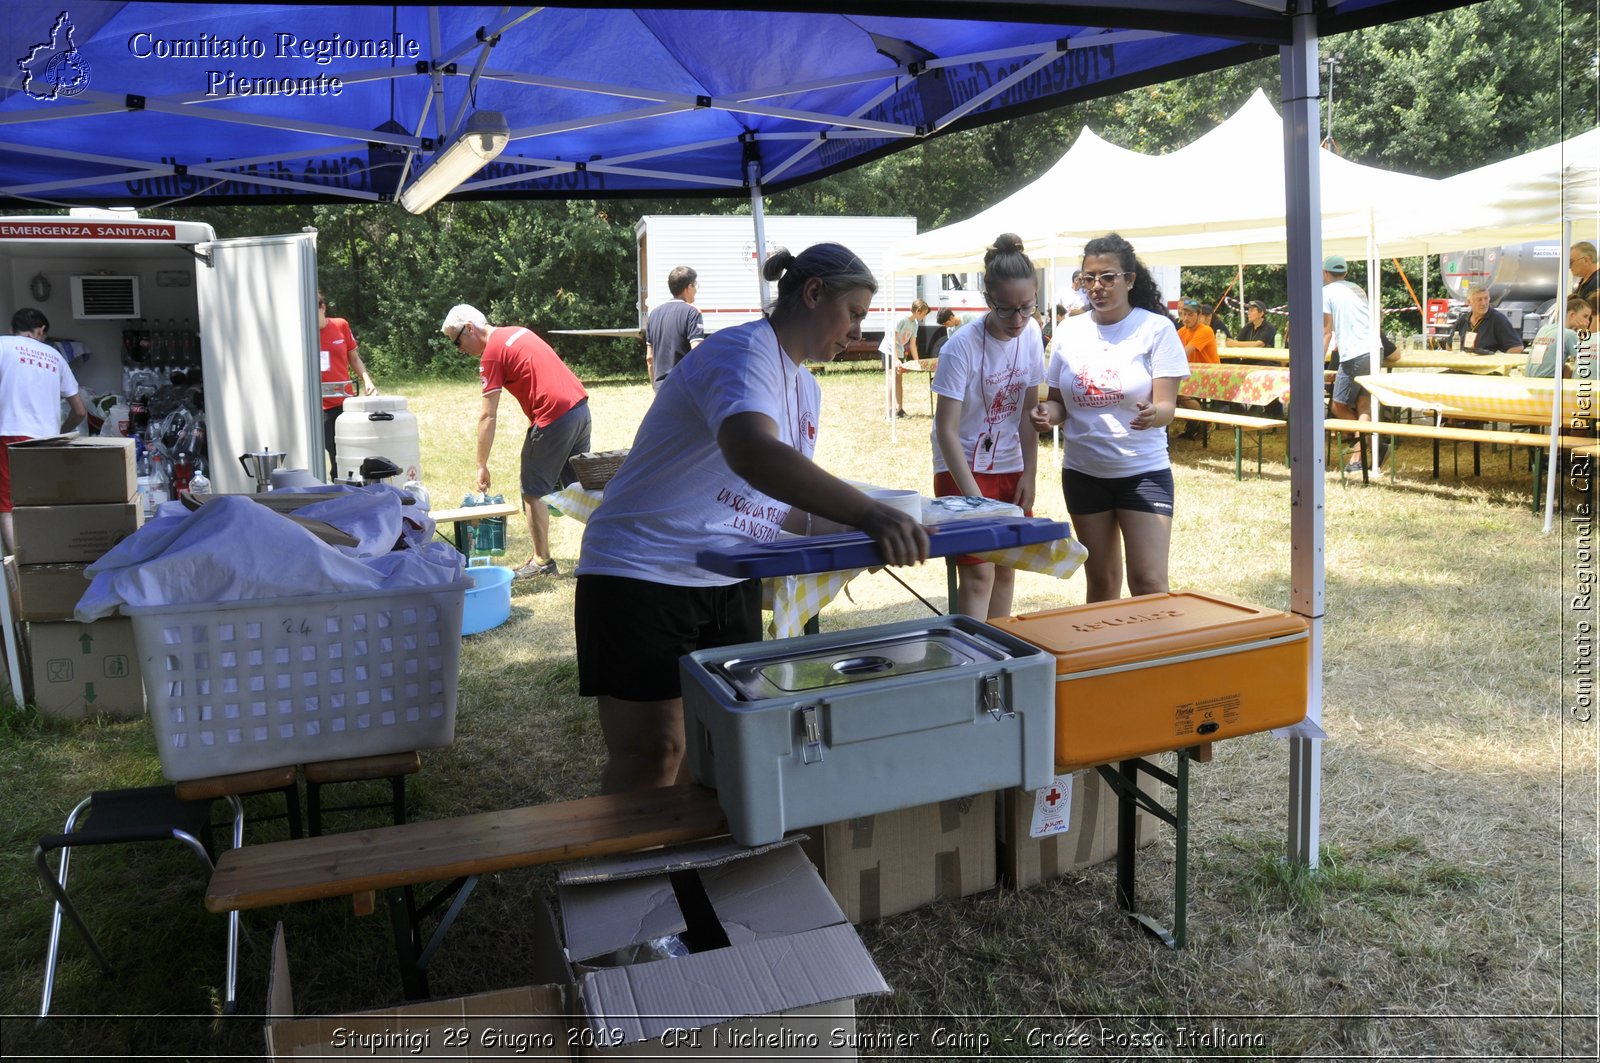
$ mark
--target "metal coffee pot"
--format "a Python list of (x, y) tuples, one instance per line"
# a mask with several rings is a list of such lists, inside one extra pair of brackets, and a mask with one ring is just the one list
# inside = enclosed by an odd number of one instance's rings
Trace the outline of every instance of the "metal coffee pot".
[(261, 451), (243, 454), (238, 457), (245, 472), (256, 480), (256, 493), (263, 493), (272, 490), (272, 472), (284, 464), (286, 457), (285, 452), (273, 452), (264, 447)]

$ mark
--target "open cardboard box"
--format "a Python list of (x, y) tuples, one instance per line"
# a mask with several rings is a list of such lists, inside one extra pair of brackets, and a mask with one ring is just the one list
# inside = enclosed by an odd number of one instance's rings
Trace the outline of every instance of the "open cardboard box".
[(340, 1061), (359, 1058), (438, 1058), (480, 1061), (568, 1061), (576, 1058), (577, 1028), (569, 1015), (570, 976), (556, 939), (552, 917), (541, 899), (533, 898), (541, 910), (536, 921), (533, 960), (538, 983), (472, 995), (344, 1014), (297, 1018), (293, 1002), (283, 924), (278, 922), (274, 937), (265, 1034), (268, 1056), (271, 1061)]
[(557, 885), (568, 958), (573, 963), (584, 1013), (581, 1035), (586, 1057), (767, 1058), (857, 1058), (854, 1042), (854, 999), (889, 992), (872, 959), (804, 854), (792, 840), (751, 850), (723, 838), (714, 842), (612, 858), (563, 872)]

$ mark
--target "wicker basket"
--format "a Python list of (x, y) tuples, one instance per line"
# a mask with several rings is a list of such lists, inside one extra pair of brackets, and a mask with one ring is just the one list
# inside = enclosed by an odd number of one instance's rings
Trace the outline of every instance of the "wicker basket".
[(628, 448), (610, 451), (586, 453), (572, 456), (571, 463), (580, 483), (585, 489), (597, 491), (602, 490), (614, 475), (628, 454)]

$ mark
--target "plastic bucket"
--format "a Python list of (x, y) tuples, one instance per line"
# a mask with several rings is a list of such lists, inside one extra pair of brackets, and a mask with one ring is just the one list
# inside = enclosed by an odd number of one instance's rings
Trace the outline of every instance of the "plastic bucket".
[(402, 396), (355, 396), (344, 401), (343, 410), (335, 422), (335, 440), (337, 455), (336, 479), (360, 482), (359, 471), (364, 458), (383, 456), (401, 469), (396, 484), (423, 479), (417, 418), (407, 410), (407, 400)]
[(511, 605), (511, 585), (514, 574), (513, 570), (505, 566), (475, 565), (466, 569), (466, 575), (474, 585), (466, 591), (462, 623), (462, 636), (475, 634), (497, 627), (508, 619)]

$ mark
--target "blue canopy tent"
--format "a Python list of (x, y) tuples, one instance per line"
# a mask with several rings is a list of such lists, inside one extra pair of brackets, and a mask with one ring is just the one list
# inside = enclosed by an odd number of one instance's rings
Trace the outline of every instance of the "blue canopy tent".
[[(872, 0), (836, 5), (771, 2), (743, 7), (663, 2), (651, 8), (579, 3), (553, 7), (232, 4), (11, 0), (0, 35), (8, 68), (0, 88), (0, 207), (83, 204), (256, 203), (396, 199), (422, 210), (440, 195), (481, 198), (751, 195), (759, 227), (761, 194), (824, 176), (933, 136), (1274, 54), (1281, 58), (1293, 338), (1290, 386), (1301, 395), (1320, 391), (1319, 305), (1317, 38), (1322, 35), (1460, 6), (1460, 0), (1123, 0), (1115, 6), (1076, 0)], [(1320, 722), (1323, 595), (1323, 448), (1320, 404), (1296, 403), (1291, 424), (1292, 608), (1311, 622), (1310, 722)], [(1321, 733), (1313, 727), (1291, 738), (1288, 852), (1293, 860), (1314, 867), (1318, 857)]]

